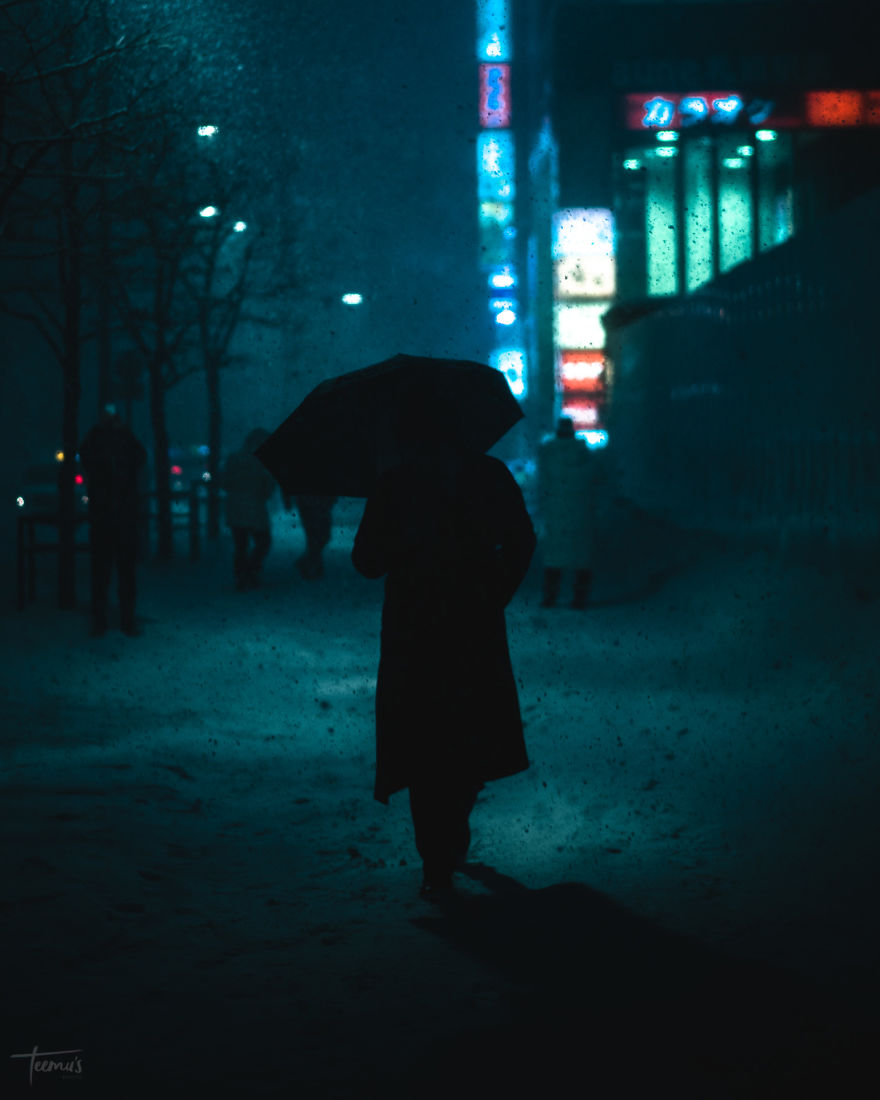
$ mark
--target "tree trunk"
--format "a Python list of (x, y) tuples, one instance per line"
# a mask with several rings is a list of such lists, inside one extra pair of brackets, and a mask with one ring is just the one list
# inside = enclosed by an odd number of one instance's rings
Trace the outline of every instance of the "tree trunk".
[(220, 394), (220, 371), (217, 356), (210, 355), (206, 363), (206, 380), (208, 411), (208, 470), (210, 477), (208, 484), (207, 537), (214, 540), (218, 539), (220, 534), (220, 514), (219, 483), (222, 425), (222, 412)]
[(174, 554), (171, 502), (171, 487), (168, 456), (169, 446), (165, 406), (165, 390), (163, 374), (163, 361), (157, 354), (151, 360), (148, 366), (150, 398), (150, 408), (154, 450), (154, 477), (157, 511), (157, 540), (156, 557), (160, 560), (170, 560)]
[(76, 513), (75, 458), (79, 443), (78, 416), (81, 391), (81, 317), (83, 292), (82, 255), (82, 241), (77, 218), (77, 188), (73, 178), (73, 151), (69, 139), (62, 148), (63, 182), (61, 221), (62, 233), (59, 267), (64, 309), (62, 443), (63, 459), (59, 473), (59, 534), (57, 603), (60, 610), (76, 609)]

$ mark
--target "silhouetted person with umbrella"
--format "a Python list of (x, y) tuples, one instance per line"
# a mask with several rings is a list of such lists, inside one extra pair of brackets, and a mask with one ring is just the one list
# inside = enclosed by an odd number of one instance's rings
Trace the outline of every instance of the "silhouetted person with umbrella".
[(441, 898), (453, 890), (453, 872), (465, 859), (470, 840), (469, 815), (484, 783), (528, 768), (516, 687), (508, 651), (504, 609), (527, 572), (536, 538), (519, 486), (500, 460), (442, 442), (426, 443), (415, 423), (402, 419), (393, 430), (393, 448), (367, 502), (351, 556), (356, 569), (367, 578), (386, 577), (376, 702), (376, 799), (386, 804), (391, 794), (408, 787), (417, 848), (424, 865), (423, 897)]
[(99, 636), (106, 633), (108, 593), (114, 563), (116, 568), (121, 630), (130, 637), (138, 633), (135, 616), (139, 505), (139, 473), (146, 460), (146, 450), (110, 404), (103, 409), (98, 423), (87, 432), (78, 450), (86, 477), (90, 528), (89, 535), (91, 574), (92, 635)]

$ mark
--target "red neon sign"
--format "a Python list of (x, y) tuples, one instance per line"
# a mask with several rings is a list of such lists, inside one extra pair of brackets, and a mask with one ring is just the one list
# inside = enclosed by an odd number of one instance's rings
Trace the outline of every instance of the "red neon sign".
[(880, 126), (880, 90), (840, 89), (781, 93), (768, 96), (722, 91), (703, 91), (685, 94), (664, 92), (624, 95), (622, 106), (624, 127), (630, 130), (685, 130), (692, 126), (722, 129), (728, 126), (734, 129), (793, 129)]
[(557, 383), (557, 388), (567, 395), (601, 394), (605, 392), (605, 381), (603, 376), (605, 369), (605, 353), (601, 350), (574, 350), (566, 349), (559, 352)]
[(479, 66), (480, 83), (479, 94), (479, 114), (481, 126), (485, 128), (502, 128), (510, 126), (511, 116), (510, 87), (510, 68), (508, 64), (484, 63)]

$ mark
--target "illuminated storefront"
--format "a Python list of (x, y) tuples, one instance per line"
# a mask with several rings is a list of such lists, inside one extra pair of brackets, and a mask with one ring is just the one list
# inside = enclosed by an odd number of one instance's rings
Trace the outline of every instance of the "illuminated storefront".
[(816, 132), (880, 126), (880, 91), (827, 90), (757, 94), (728, 89), (711, 91), (629, 93), (620, 100), (623, 136), (616, 143), (614, 188), (618, 210), (629, 220), (627, 238), (643, 249), (643, 258), (622, 257), (625, 275), (623, 293), (629, 296), (658, 296), (688, 293), (732, 268), (784, 242), (795, 233), (798, 181), (796, 167), (800, 149)]
[(481, 134), (510, 133), (510, 144), (480, 146), (483, 169), (497, 185), (508, 179), (510, 191), (484, 182), (480, 195), (487, 269), (511, 280), (503, 294), (491, 293), (499, 318), (514, 315), (529, 356), (523, 361), (534, 407), (546, 431), (561, 411), (572, 413), (582, 434), (604, 431), (613, 400), (615, 365), (606, 358), (603, 318), (611, 311), (650, 310), (652, 301), (692, 294), (725, 273), (785, 243), (843, 203), (880, 184), (880, 58), (863, 8), (844, 0), (833, 11), (821, 5), (785, 3), (550, 3), (545, 0), (509, 0), (510, 20), (503, 25), (529, 57), (530, 72), (510, 68), (510, 39), (497, 45), (496, 72), (481, 76)]

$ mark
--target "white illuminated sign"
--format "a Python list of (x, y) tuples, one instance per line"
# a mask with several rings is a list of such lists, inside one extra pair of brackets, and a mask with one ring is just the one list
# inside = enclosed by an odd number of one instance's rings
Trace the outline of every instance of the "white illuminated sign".
[(478, 185), (480, 198), (488, 200), (493, 199), (505, 202), (511, 201), (515, 194), (515, 160), (513, 135), (507, 131), (488, 131), (479, 134), (477, 144)]
[(477, 0), (477, 56), (480, 60), (491, 61), (507, 61), (511, 60), (510, 13), (509, 0)]
[(552, 254), (554, 258), (554, 272), (555, 294), (558, 299), (590, 297), (595, 298), (611, 298), (616, 292), (616, 268), (614, 219), (611, 211), (604, 208), (567, 208), (556, 212), (553, 219)]
[(613, 255), (614, 245), (614, 219), (610, 210), (602, 208), (567, 208), (555, 212), (553, 219), (553, 258), (573, 257), (581, 257), (598, 253), (605, 255)]
[(557, 348), (568, 349), (601, 349), (605, 347), (606, 336), (601, 317), (610, 308), (606, 302), (592, 304), (557, 304), (554, 308), (555, 341)]
[(578, 258), (570, 257), (557, 260), (554, 264), (554, 284), (555, 294), (558, 299), (587, 297), (596, 298), (606, 298), (614, 296), (616, 288), (614, 255)]

